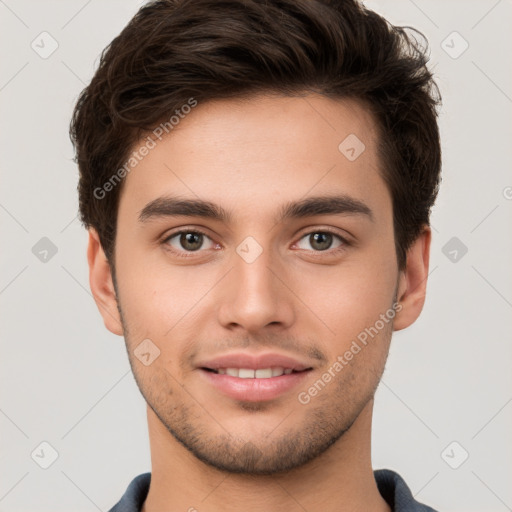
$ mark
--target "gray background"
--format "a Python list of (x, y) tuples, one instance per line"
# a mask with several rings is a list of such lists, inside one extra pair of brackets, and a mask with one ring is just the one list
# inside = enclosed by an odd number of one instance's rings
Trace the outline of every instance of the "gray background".
[[(0, 0), (0, 36), (1, 178), (0, 201), (1, 245), (0, 306), (1, 321), (0, 382), (0, 511), (107, 511), (120, 497), (133, 477), (151, 469), (144, 403), (132, 377), (122, 338), (110, 334), (104, 327), (89, 290), (85, 231), (77, 219), (77, 173), (67, 132), (71, 110), (79, 92), (92, 77), (100, 51), (117, 35), (143, 2), (86, 0), (58, 1)], [(432, 60), (444, 100), (440, 121), (443, 141), (443, 185), (432, 219), (434, 232), (427, 302), (422, 316), (411, 328), (395, 335), (384, 378), (376, 397), (373, 442), (373, 467), (394, 469), (403, 475), (416, 498), (442, 511), (512, 511), (512, 374), (511, 370), (512, 256), (512, 73), (510, 68), (512, 7), (511, 1), (373, 1), (365, 4), (386, 16), (394, 24), (415, 26), (430, 40)], [(53, 38), (59, 46), (47, 59), (39, 55), (50, 50)], [(59, 456), (46, 470), (40, 466), (51, 462), (52, 448)], [(47, 240), (46, 236), (58, 251), (53, 255)]]

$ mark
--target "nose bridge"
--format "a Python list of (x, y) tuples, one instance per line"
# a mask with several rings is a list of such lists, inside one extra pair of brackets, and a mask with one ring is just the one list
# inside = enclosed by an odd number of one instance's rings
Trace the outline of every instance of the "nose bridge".
[(235, 266), (234, 271), (236, 282), (238, 282), (238, 293), (243, 292), (242, 296), (251, 297), (249, 296), (260, 297), (267, 296), (266, 299), (273, 300), (275, 290), (271, 277), (273, 274), (270, 269), (273, 262), (275, 265), (275, 258), (272, 262), (272, 256), (270, 250), (267, 249), (256, 255), (251, 253), (255, 250), (251, 248), (248, 253), (249, 259), (245, 259), (245, 257), (240, 255), (241, 249), (237, 253), (237, 257), (235, 257)]
[(290, 295), (275, 274), (280, 265), (269, 244), (261, 245), (252, 237), (248, 237), (236, 247), (236, 252), (233, 256), (233, 267), (229, 277), (229, 284), (221, 300), (220, 311), (220, 321), (226, 326), (230, 324), (237, 324), (248, 330), (258, 330), (270, 324), (276, 324), (289, 325), (293, 318), (293, 309)]

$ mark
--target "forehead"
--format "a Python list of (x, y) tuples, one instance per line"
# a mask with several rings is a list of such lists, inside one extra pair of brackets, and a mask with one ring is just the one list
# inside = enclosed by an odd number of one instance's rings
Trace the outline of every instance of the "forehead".
[[(119, 215), (135, 215), (150, 201), (157, 197), (170, 194), (181, 197), (206, 199), (223, 205), (226, 210), (236, 210), (237, 219), (257, 213), (261, 216), (266, 209), (279, 208), (279, 203), (308, 196), (335, 192), (359, 199), (368, 199), (376, 208), (390, 206), (386, 187), (380, 175), (380, 165), (377, 153), (377, 131), (374, 119), (364, 106), (353, 100), (336, 100), (313, 94), (301, 97), (261, 95), (243, 99), (216, 100), (195, 106), (175, 124), (169, 134), (163, 136), (126, 176), (121, 196)], [(134, 147), (135, 151), (145, 143), (143, 139)]]

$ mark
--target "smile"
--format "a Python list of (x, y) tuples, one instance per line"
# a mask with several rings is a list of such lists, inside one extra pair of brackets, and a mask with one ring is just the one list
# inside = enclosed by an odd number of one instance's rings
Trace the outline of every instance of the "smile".
[(266, 379), (274, 377), (279, 377), (283, 375), (288, 375), (296, 371), (291, 368), (276, 367), (268, 368), (253, 369), (245, 368), (227, 368), (209, 369), (205, 368), (205, 370), (209, 370), (220, 375), (226, 375), (243, 379)]

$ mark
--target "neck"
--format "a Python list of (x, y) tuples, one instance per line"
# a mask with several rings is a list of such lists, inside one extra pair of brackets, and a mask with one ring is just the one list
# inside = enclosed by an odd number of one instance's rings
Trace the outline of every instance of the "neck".
[(370, 510), (378, 512), (391, 512), (390, 508), (380, 495), (373, 474), (371, 463), (371, 421), (373, 401), (370, 401), (349, 430), (323, 454), (305, 465), (283, 474), (268, 476), (255, 476), (225, 473), (203, 463), (182, 446), (167, 430), (148, 406), (148, 422), (150, 438), (152, 468), (151, 485), (141, 512), (155, 512), (163, 510), (226, 512), (243, 510), (272, 512), (277, 511), (339, 512), (359, 510)]

